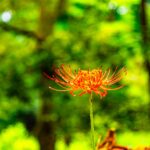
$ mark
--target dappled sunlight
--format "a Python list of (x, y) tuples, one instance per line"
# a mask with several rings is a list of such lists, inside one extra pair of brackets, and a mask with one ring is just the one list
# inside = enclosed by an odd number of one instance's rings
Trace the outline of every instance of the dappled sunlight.
[(17, 123), (16, 125), (12, 125), (10, 126), (6, 129), (2, 130), (1, 134), (0, 135), (0, 150), (2, 150), (6, 149), (6, 150), (10, 149), (11, 146), (11, 150), (27, 150), (25, 149), (32, 150), (40, 150), (39, 145), (36, 139), (33, 137), (29, 135), (28, 134), (25, 128), (21, 123)]

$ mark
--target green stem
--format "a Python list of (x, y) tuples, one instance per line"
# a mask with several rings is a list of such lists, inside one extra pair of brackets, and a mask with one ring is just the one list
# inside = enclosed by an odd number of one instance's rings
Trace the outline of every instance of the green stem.
[(93, 109), (92, 96), (92, 91), (89, 99), (90, 107), (90, 115), (91, 129), (91, 137), (93, 150), (95, 150), (94, 136), (94, 124), (93, 113)]

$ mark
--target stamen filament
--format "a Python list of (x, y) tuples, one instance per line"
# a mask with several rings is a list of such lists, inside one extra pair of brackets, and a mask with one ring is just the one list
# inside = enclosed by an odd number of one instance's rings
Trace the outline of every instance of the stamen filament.
[(49, 86), (49, 89), (62, 92), (68, 91), (72, 90), (70, 89), (63, 90), (52, 88), (54, 87)]

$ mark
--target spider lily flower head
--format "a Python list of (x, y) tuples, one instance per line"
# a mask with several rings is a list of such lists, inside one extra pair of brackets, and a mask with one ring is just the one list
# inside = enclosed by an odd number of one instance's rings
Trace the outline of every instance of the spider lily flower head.
[(115, 70), (112, 74), (111, 73), (110, 68), (103, 72), (101, 68), (97, 69), (89, 70), (80, 70), (79, 68), (78, 72), (76, 71), (73, 72), (70, 66), (65, 65), (63, 64), (58, 68), (54, 68), (54, 75), (50, 76), (48, 74), (44, 73), (45, 76), (49, 79), (53, 81), (59, 85), (62, 89), (56, 89), (50, 86), (48, 87), (52, 90), (64, 92), (66, 91), (70, 91), (70, 95), (71, 93), (75, 97), (74, 92), (78, 90), (79, 90), (83, 91), (79, 94), (80, 96), (84, 94), (94, 92), (102, 97), (104, 97), (107, 95), (107, 91), (110, 90), (117, 90), (123, 87), (123, 85), (113, 88), (111, 86), (116, 83), (120, 81), (123, 77), (123, 73), (127, 74), (126, 73), (126, 69), (124, 67), (121, 69), (117, 71), (117, 66)]

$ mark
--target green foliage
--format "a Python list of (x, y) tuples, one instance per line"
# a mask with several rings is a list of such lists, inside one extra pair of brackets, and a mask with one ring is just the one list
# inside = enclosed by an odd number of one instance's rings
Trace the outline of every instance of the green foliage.
[(9, 150), (11, 147), (11, 150), (39, 150), (39, 146), (37, 140), (31, 136), (29, 136), (25, 128), (21, 123), (17, 123), (16, 125), (12, 125), (7, 128), (3, 130), (2, 131), (0, 135), (0, 150)]
[(126, 133), (123, 133), (118, 136), (118, 143), (123, 144), (121, 145), (125, 145), (131, 147), (136, 147), (134, 148), (142, 146), (144, 147), (145, 145), (149, 146), (150, 140), (150, 134), (149, 134), (145, 132), (134, 132), (126, 131)]
[[(94, 96), (94, 117), (96, 132), (96, 137), (100, 134), (105, 134), (109, 128), (116, 128), (120, 134), (126, 133), (118, 137), (122, 143), (126, 144), (127, 136), (133, 133), (138, 137), (143, 138), (146, 132), (148, 133), (150, 129), (150, 108), (149, 93), (148, 89), (149, 59), (149, 38), (147, 42), (143, 41), (142, 25), (140, 16), (141, 0), (105, 0), (101, 1), (97, 0), (67, 0), (66, 2), (62, 0), (54, 0), (50, 2), (47, 0), (35, 1), (37, 0), (28, 0), (24, 1), (12, 0), (7, 1), (1, 0), (0, 9), (0, 133), (1, 131), (0, 140), (4, 140), (0, 146), (5, 146), (6, 150), (12, 143), (13, 150), (21, 149), (25, 149), (26, 143), (30, 143), (34, 146), (28, 148), (38, 149), (37, 142), (31, 137), (27, 135), (27, 132), (36, 134), (41, 145), (47, 134), (51, 137), (56, 137), (56, 148), (59, 150), (63, 147), (72, 149), (76, 149), (83, 144), (83, 149), (88, 149), (90, 141), (86, 137), (90, 137), (89, 132), (90, 128), (88, 95), (80, 97), (73, 97), (68, 93), (59, 93), (48, 89), (49, 84), (55, 87), (56, 85), (43, 77), (42, 73), (45, 72), (52, 74), (52, 67), (62, 64), (70, 64), (73, 70), (84, 69), (91, 69), (103, 66), (104, 70), (111, 66), (113, 71), (116, 66), (120, 67), (127, 66), (128, 74), (120, 84), (124, 84), (125, 87), (117, 91), (110, 91), (107, 97), (102, 100), (97, 96)], [(146, 4), (147, 29), (145, 32), (149, 37), (150, 10), (148, 1)], [(135, 145), (137, 139), (131, 136), (131, 145)], [(49, 123), (48, 127), (52, 126), (52, 131), (48, 132), (49, 130), (42, 124)], [(9, 126), (21, 121), (25, 127), (19, 124), (15, 126)], [(83, 140), (87, 140), (87, 144), (84, 144)], [(138, 135), (133, 131), (137, 131)], [(29, 129), (26, 132), (25, 128)], [(41, 131), (44, 129), (48, 131)], [(79, 134), (79, 138), (76, 138)]]

